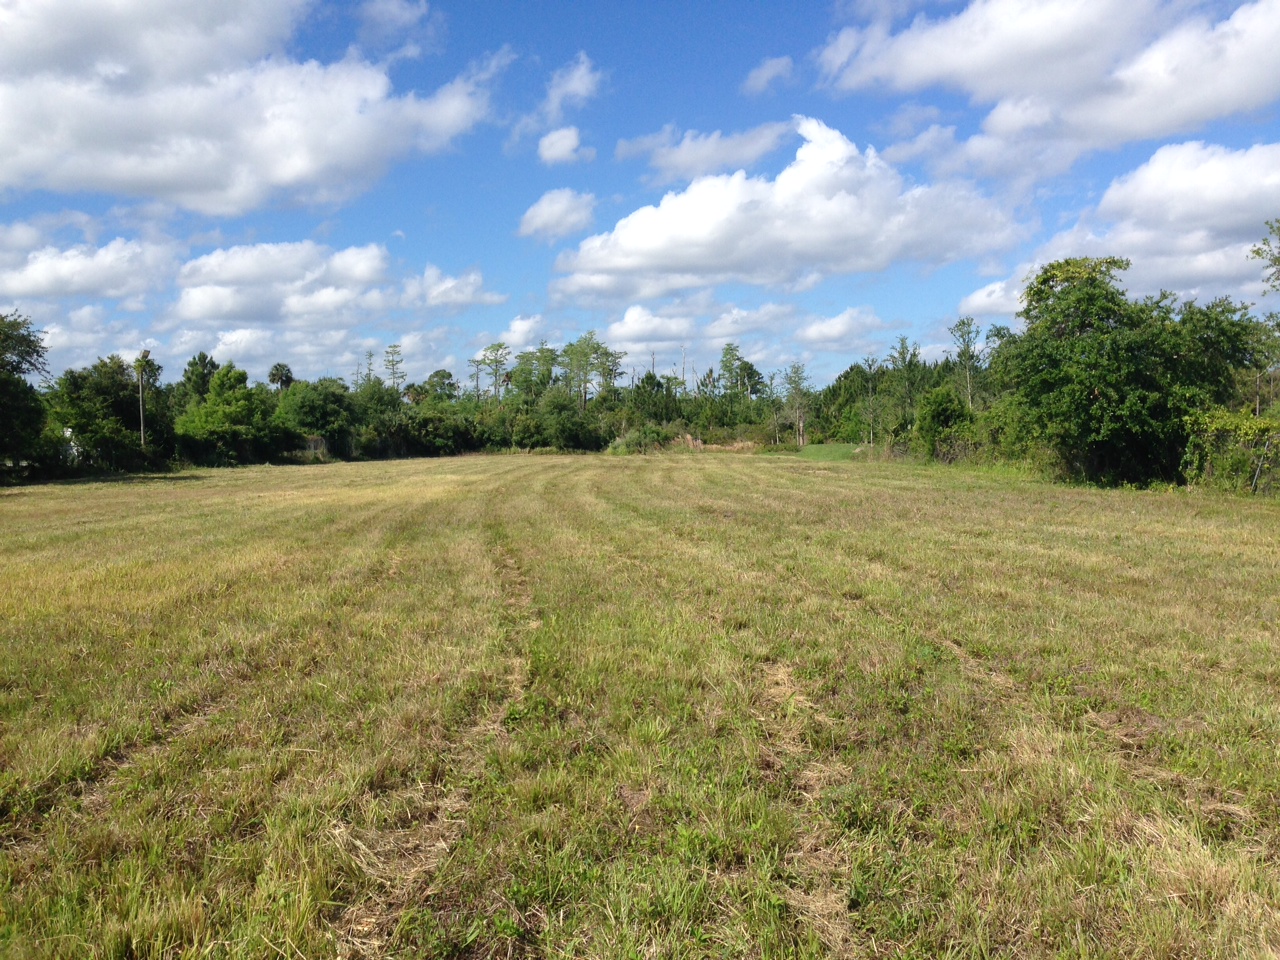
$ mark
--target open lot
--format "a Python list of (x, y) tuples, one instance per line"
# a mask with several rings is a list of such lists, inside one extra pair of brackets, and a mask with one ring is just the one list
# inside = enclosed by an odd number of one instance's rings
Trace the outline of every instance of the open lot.
[(1106, 491), (1046, 485), (996, 471), (781, 457), (676, 454), (651, 457), (500, 457), (183, 473), (155, 479), (0, 491), (0, 954), (6, 957), (763, 956), (1253, 957), (1280, 953), (1280, 503), (1186, 493)]

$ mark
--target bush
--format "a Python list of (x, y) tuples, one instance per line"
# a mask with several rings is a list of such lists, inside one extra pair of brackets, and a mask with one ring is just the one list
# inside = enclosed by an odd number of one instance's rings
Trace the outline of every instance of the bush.
[(617, 455), (646, 454), (658, 450), (675, 439), (675, 433), (667, 427), (661, 427), (651, 423), (647, 423), (640, 427), (632, 429), (616, 439), (607, 447), (607, 452)]
[(945, 385), (929, 391), (922, 397), (918, 408), (915, 428), (926, 456), (931, 458), (937, 455), (939, 441), (944, 435), (953, 434), (957, 428), (968, 423), (972, 416), (952, 386)]
[(1280, 488), (1280, 421), (1219, 409), (1187, 417), (1187, 427), (1191, 437), (1182, 464), (1182, 469), (1188, 483), (1236, 492), (1273, 493)]

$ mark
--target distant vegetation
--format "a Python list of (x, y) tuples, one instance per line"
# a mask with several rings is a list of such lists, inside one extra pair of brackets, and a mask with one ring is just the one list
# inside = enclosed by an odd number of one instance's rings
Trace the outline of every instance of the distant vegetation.
[[(1229, 299), (1179, 303), (1170, 293), (1134, 301), (1120, 287), (1116, 275), (1130, 265), (1119, 257), (1052, 262), (1031, 279), (1024, 296), (1021, 333), (997, 326), (984, 332), (972, 318), (961, 318), (950, 329), (954, 346), (943, 360), (929, 361), (903, 336), (885, 357), (865, 357), (821, 390), (813, 389), (803, 364), (764, 374), (732, 342), (724, 347), (718, 367), (699, 372), (625, 369), (624, 358), (590, 332), (558, 349), (545, 344), (514, 354), (503, 342), (492, 344), (470, 361), (465, 379), (441, 368), (421, 383), (406, 382), (399, 346), (391, 345), (378, 365), (372, 352), (350, 379), (297, 380), (284, 362), (275, 364), (266, 383), (250, 384), (244, 370), (201, 353), (190, 360), (178, 381), (163, 383), (159, 366), (145, 356), (131, 365), (115, 355), (49, 380), (39, 333), (20, 315), (0, 316), (0, 471), (29, 479), (108, 471), (155, 470), (173, 463), (225, 465), (307, 458), (378, 459), (509, 449), (648, 451), (673, 442), (783, 444), (853, 442), (870, 449), (938, 459), (1027, 460), (1060, 477), (1108, 484), (1192, 481), (1255, 491), (1272, 487), (1280, 458), (1280, 323), (1274, 313), (1260, 319)], [(1270, 265), (1268, 283), (1280, 291), (1280, 252), (1269, 237), (1252, 254)], [(41, 390), (28, 383), (36, 374), (47, 377)], [(1280, 220), (1267, 225), (1280, 241)]]

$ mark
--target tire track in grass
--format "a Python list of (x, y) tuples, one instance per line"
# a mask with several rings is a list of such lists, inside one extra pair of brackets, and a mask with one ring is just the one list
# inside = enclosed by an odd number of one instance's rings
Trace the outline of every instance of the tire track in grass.
[[(820, 710), (804, 693), (788, 664), (775, 661), (764, 664), (758, 677), (765, 711), (753, 717), (765, 732), (769, 751), (777, 750), (790, 760), (808, 760), (796, 779), (800, 790), (789, 799), (800, 843), (784, 857), (788, 868), (793, 871), (799, 883), (779, 882), (779, 894), (793, 912), (811, 928), (831, 956), (840, 958), (875, 955), (875, 948), (850, 920), (847, 895), (840, 890), (835, 880), (849, 867), (821, 828), (825, 818), (811, 807), (825, 787), (848, 778), (850, 771), (838, 763), (824, 763), (812, 757), (802, 738), (806, 726), (816, 724), (827, 727), (839, 727), (837, 720)], [(767, 753), (762, 758), (766, 766), (784, 766), (782, 759)]]
[(360, 829), (339, 822), (332, 827), (333, 841), (370, 884), (371, 894), (346, 908), (331, 927), (340, 960), (373, 960), (386, 955), (394, 946), (399, 921), (404, 911), (435, 891), (433, 881), (465, 833), (473, 783), (484, 771), (486, 745), (507, 736), (502, 720), (523, 696), (529, 680), (523, 636), (542, 625), (528, 582), (514, 556), (496, 535), (489, 544), (490, 561), (503, 599), (498, 614), (500, 661), (506, 668), (505, 694), (458, 737), (451, 750), (453, 786), (447, 789), (425, 788), (413, 824), (401, 829)]
[(15, 856), (27, 853), (42, 844), (44, 827), (58, 812), (77, 801), (84, 807), (94, 808), (102, 806), (112, 779), (147, 755), (160, 752), (176, 740), (209, 721), (220, 712), (231, 693), (231, 686), (224, 681), (223, 685), (199, 693), (193, 702), (174, 711), (161, 725), (153, 727), (150, 733), (127, 739), (88, 761), (82, 773), (73, 779), (51, 778), (10, 795), (0, 807), (0, 848), (6, 848)]
[[(203, 671), (191, 701), (172, 710), (161, 709), (161, 721), (146, 732), (126, 739), (98, 755), (87, 759), (76, 777), (48, 778), (0, 799), (0, 847), (27, 854), (41, 844), (45, 823), (72, 804), (97, 810), (106, 807), (106, 792), (119, 783), (120, 776), (133, 766), (172, 747), (176, 742), (214, 719), (252, 683), (255, 671), (247, 662), (232, 662), (212, 671)], [(333, 597), (350, 594), (348, 604), (357, 606), (397, 572), (400, 560), (396, 553), (379, 551), (372, 560), (350, 577), (352, 582), (330, 580), (325, 600), (316, 602), (316, 609), (330, 609)], [(318, 659), (308, 658), (299, 676), (308, 678), (322, 665)], [(232, 581), (244, 582), (250, 573), (240, 572)], [(227, 592), (227, 581), (221, 581), (215, 592)]]

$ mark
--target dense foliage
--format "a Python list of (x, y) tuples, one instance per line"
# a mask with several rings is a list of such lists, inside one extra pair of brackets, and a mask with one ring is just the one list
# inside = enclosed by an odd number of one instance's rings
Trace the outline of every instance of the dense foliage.
[(287, 363), (275, 363), (266, 383), (251, 384), (244, 370), (201, 353), (190, 360), (178, 382), (162, 383), (160, 367), (145, 357), (130, 365), (116, 355), (62, 374), (39, 391), (28, 381), (45, 370), (40, 335), (24, 317), (0, 316), (0, 467), (29, 476), (152, 469), (174, 462), (220, 465), (318, 458), (358, 459), (450, 455), (469, 451), (550, 449), (642, 453), (673, 443), (777, 446), (840, 441), (949, 461), (969, 457), (1034, 460), (1066, 477), (1104, 483), (1180, 482), (1213, 476), (1219, 485), (1258, 488), (1230, 474), (1233, 465), (1267, 461), (1271, 451), (1230, 438), (1253, 435), (1237, 421), (1229, 437), (1204, 418), (1224, 411), (1255, 420), (1280, 414), (1276, 385), (1280, 348), (1275, 316), (1260, 320), (1230, 300), (1178, 303), (1169, 293), (1134, 301), (1116, 280), (1127, 260), (1068, 259), (1047, 265), (1027, 284), (1019, 331), (996, 327), (984, 333), (972, 318), (961, 318), (949, 328), (953, 343), (943, 359), (925, 360), (918, 345), (901, 336), (884, 358), (867, 356), (815, 391), (802, 364), (765, 374), (732, 343), (724, 345), (718, 366), (700, 373), (623, 370), (624, 357), (590, 332), (558, 349), (545, 343), (513, 355), (505, 343), (491, 344), (470, 361), (466, 381), (442, 368), (419, 383), (406, 383), (399, 346), (388, 347), (379, 376), (371, 353), (350, 383), (339, 378), (296, 379)]

